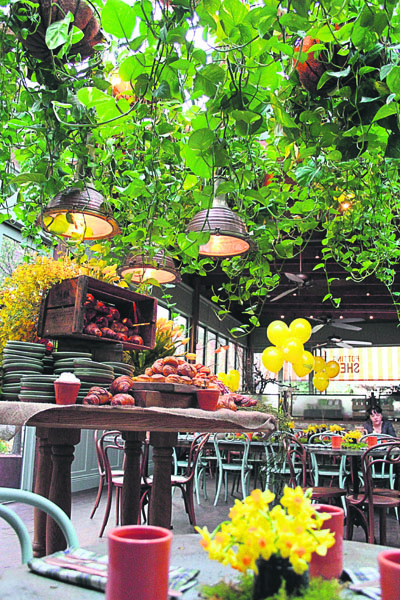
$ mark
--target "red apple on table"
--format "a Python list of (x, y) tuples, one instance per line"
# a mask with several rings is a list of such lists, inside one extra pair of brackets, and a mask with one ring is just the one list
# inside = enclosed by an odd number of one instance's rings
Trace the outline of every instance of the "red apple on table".
[(142, 338), (138, 335), (133, 335), (128, 338), (128, 342), (138, 345), (143, 345), (144, 343)]

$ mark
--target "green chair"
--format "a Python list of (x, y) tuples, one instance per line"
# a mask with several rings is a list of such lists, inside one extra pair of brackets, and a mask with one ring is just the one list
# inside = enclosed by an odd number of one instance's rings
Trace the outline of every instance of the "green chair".
[(2, 503), (9, 502), (15, 502), (30, 505), (43, 511), (52, 517), (56, 522), (62, 531), (66, 539), (69, 548), (79, 548), (79, 541), (74, 527), (71, 521), (64, 511), (51, 501), (37, 494), (30, 492), (17, 489), (0, 487), (0, 518), (3, 518), (15, 531), (20, 541), (22, 564), (25, 564), (33, 558), (33, 552), (32, 543), (27, 528), (22, 520), (11, 507), (7, 506)]

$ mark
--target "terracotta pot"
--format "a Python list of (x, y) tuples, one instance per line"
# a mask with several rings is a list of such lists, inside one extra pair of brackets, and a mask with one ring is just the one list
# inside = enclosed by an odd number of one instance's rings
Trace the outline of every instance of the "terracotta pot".
[[(39, 0), (37, 8), (32, 8), (32, 13), (24, 20), (26, 13), (26, 5), (22, 3), (16, 3), (13, 7), (11, 24), (23, 46), (35, 57), (46, 62), (51, 60), (51, 53), (45, 42), (47, 26), (55, 22), (60, 21), (70, 12), (74, 15), (73, 24), (81, 30), (85, 36), (70, 48), (69, 57), (79, 54), (83, 60), (94, 53), (93, 47), (104, 40), (97, 19), (91, 7), (82, 0), (58, 0), (57, 4), (46, 0)], [(25, 28), (33, 32), (24, 39), (20, 33), (21, 28)], [(52, 53), (57, 54), (59, 48), (55, 48)], [(34, 20), (40, 18), (39, 24)]]
[(381, 600), (398, 600), (400, 587), (400, 551), (396, 549), (381, 552), (378, 556), (378, 560), (381, 584)]
[(344, 510), (336, 506), (320, 504), (312, 507), (318, 512), (330, 514), (330, 518), (323, 523), (322, 529), (328, 529), (335, 534), (335, 543), (327, 552), (326, 556), (320, 556), (313, 552), (310, 564), (310, 577), (321, 577), (328, 579), (339, 578), (343, 569), (343, 541), (344, 519)]
[(217, 407), (218, 399), (220, 394), (219, 390), (215, 389), (201, 389), (196, 392), (198, 404), (200, 409), (204, 410), (215, 411)]

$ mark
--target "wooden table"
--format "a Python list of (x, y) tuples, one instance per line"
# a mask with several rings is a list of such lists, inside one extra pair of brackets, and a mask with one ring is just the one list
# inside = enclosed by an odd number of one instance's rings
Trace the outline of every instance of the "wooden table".
[[(146, 432), (150, 431), (150, 443), (153, 447), (153, 460), (154, 464), (153, 485), (149, 510), (149, 524), (170, 528), (171, 518), (171, 477), (172, 451), (177, 439), (177, 431), (203, 432), (262, 431), (268, 435), (277, 429), (277, 418), (268, 414), (252, 411), (232, 411), (225, 409), (213, 412), (196, 409), (169, 409), (157, 407), (151, 408), (71, 405), (61, 406), (50, 404), (15, 402), (0, 402), (0, 424), (36, 426), (38, 454), (36, 466), (35, 491), (53, 501), (71, 516), (71, 466), (74, 456), (75, 445), (80, 442), (80, 429), (116, 429), (121, 431), (125, 441), (125, 468), (122, 495), (122, 524), (137, 524), (140, 499), (140, 455), (142, 442)], [(65, 548), (65, 541), (59, 528), (51, 518), (47, 518), (43, 512), (36, 510), (34, 520), (34, 556), (42, 556)]]
[[(351, 476), (353, 491), (356, 496), (359, 492), (359, 479), (358, 475), (359, 471), (360, 458), (368, 448), (359, 449), (343, 448), (334, 449), (330, 446), (326, 446), (322, 444), (304, 444), (305, 451), (311, 453), (318, 455), (337, 456), (342, 457), (344, 456), (350, 458), (351, 462)], [(379, 454), (379, 450), (376, 450), (377, 454)]]
[[(104, 593), (53, 580), (31, 573), (25, 565), (20, 567), (7, 570), (0, 578), (0, 599), (5, 600), (31, 600), (35, 598), (50, 600), (104, 600)], [(198, 535), (194, 534), (178, 535), (173, 537), (170, 565), (200, 569), (200, 573), (197, 578), (198, 584), (183, 594), (182, 600), (197, 600), (201, 586), (216, 583), (221, 579), (232, 580), (237, 579), (237, 572), (230, 567), (221, 565), (218, 561), (210, 560), (206, 552), (200, 547)], [(350, 541), (344, 541), (343, 545), (344, 553), (344, 568), (377, 567), (377, 557), (379, 553), (389, 548), (382, 546)], [(100, 554), (106, 553), (106, 547), (104, 543), (90, 548)], [(361, 600), (366, 597), (348, 591), (344, 597)]]

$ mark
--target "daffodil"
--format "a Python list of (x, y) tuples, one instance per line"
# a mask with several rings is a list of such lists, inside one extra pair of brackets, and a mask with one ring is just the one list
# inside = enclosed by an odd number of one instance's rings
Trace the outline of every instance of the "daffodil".
[(257, 560), (261, 558), (268, 561), (273, 555), (290, 561), (295, 572), (302, 575), (307, 569), (313, 553), (324, 555), (335, 542), (334, 534), (327, 529), (321, 529), (324, 521), (330, 518), (329, 514), (317, 513), (311, 503), (309, 489), (305, 492), (299, 487), (293, 489), (286, 486), (280, 504), (270, 507), (276, 496), (268, 490), (255, 490), (242, 501), (236, 500), (229, 513), (230, 521), (224, 522), (211, 534), (206, 527), (202, 528), (196, 527), (202, 538), (201, 543), (211, 558), (242, 572), (251, 571), (257, 574)]

